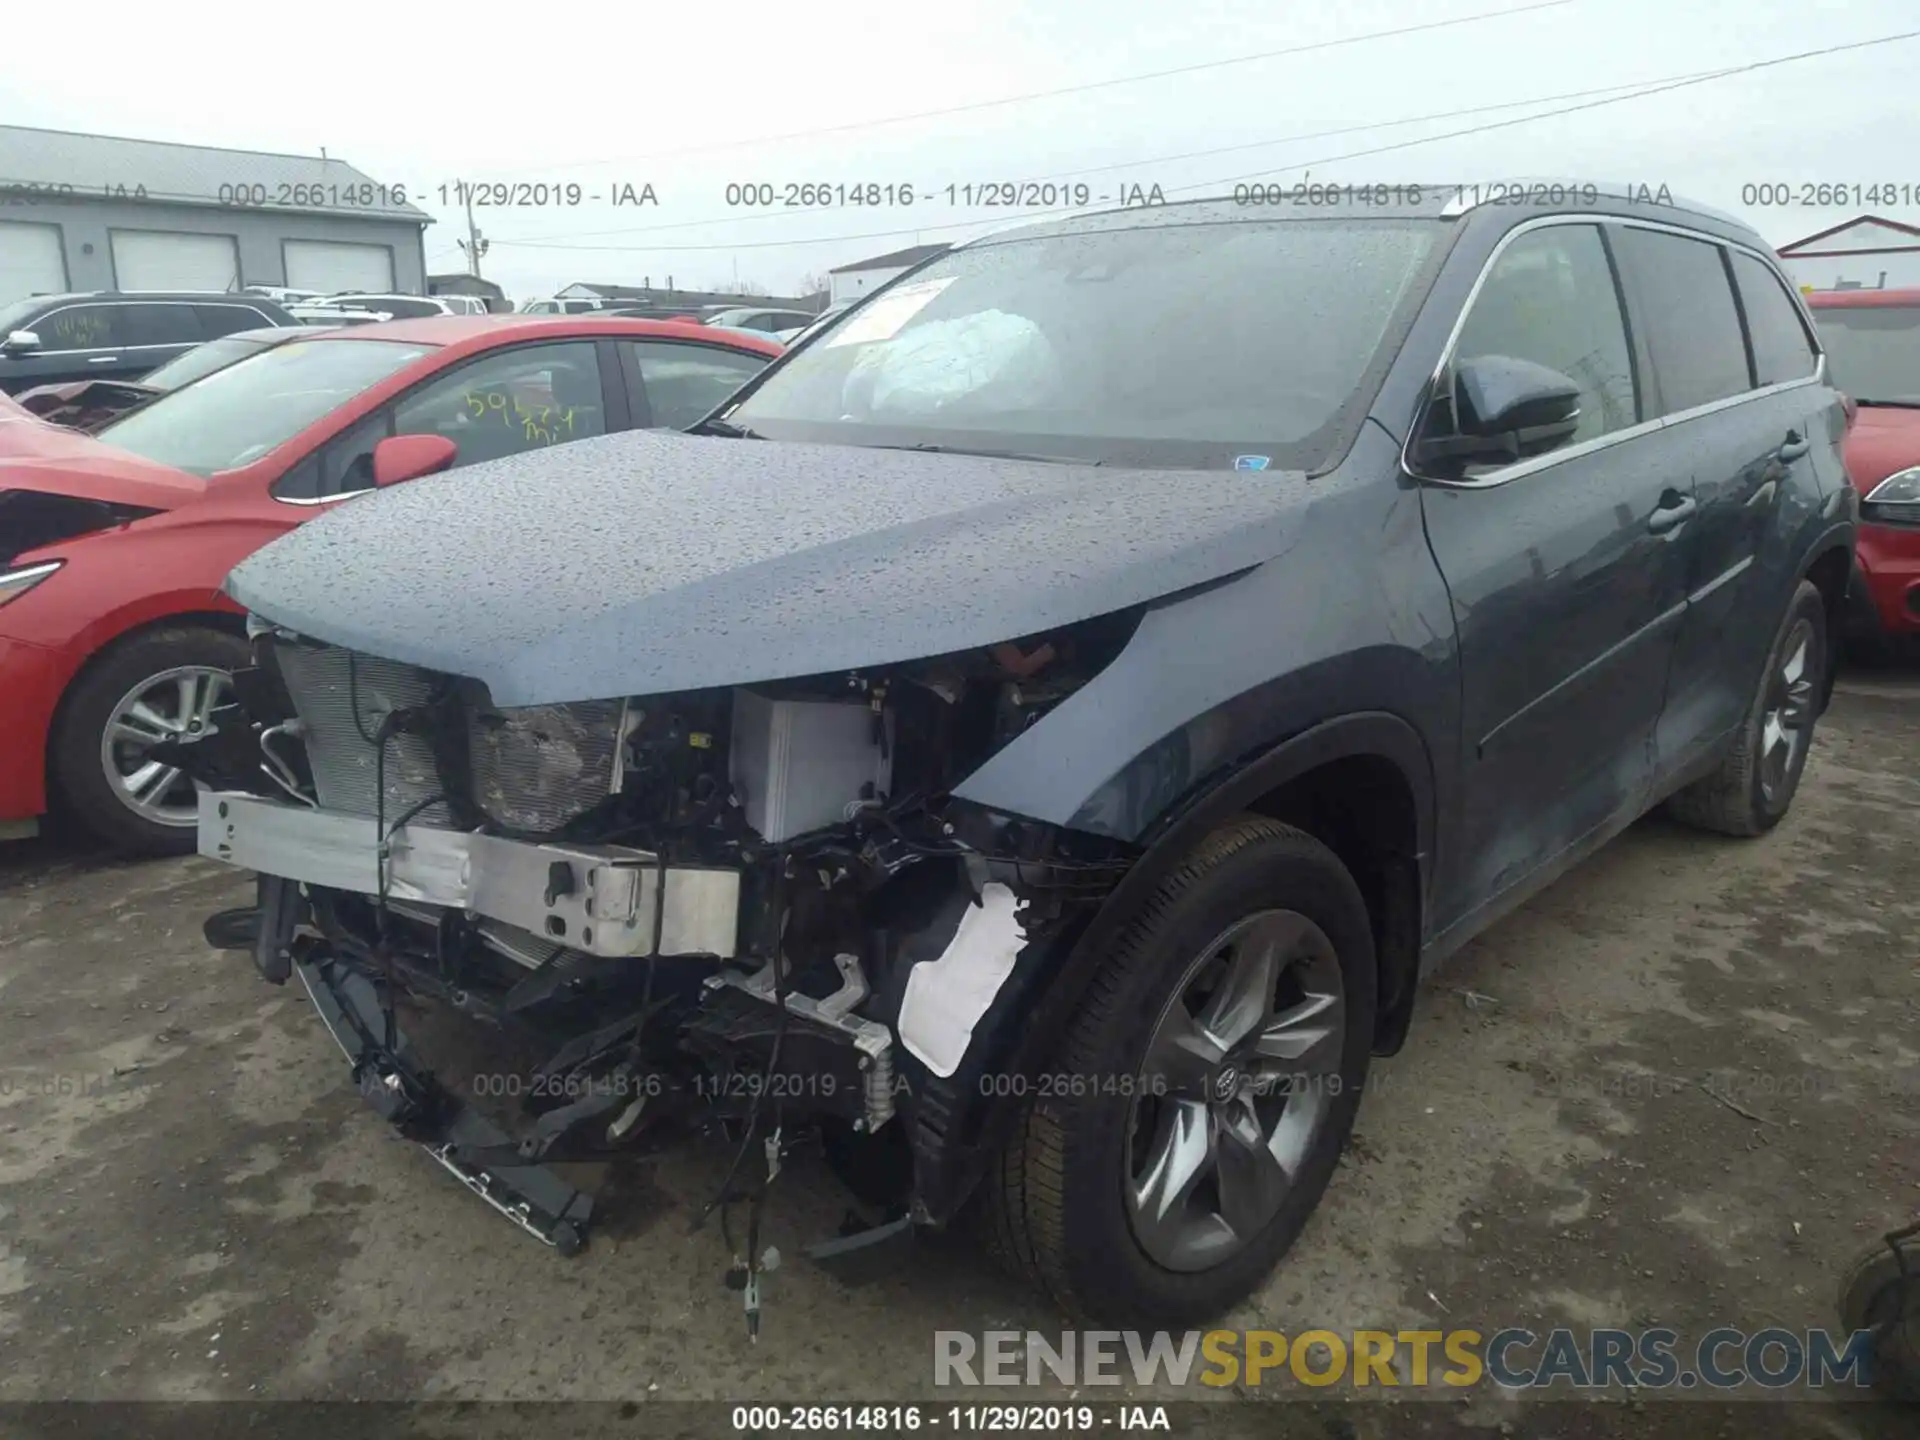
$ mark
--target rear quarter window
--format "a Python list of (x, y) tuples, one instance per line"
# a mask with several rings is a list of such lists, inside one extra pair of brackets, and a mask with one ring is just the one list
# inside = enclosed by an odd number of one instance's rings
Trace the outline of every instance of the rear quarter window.
[(1762, 386), (1810, 377), (1816, 368), (1817, 354), (1801, 317), (1799, 308), (1771, 268), (1756, 257), (1735, 250), (1731, 255), (1752, 345), (1756, 382)]

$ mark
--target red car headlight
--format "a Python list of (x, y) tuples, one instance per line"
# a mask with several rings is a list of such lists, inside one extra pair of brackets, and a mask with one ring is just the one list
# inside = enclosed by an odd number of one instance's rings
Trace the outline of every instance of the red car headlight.
[(1895, 524), (1920, 524), (1920, 467), (1913, 467), (1887, 476), (1862, 498), (1861, 513), (1863, 519)]

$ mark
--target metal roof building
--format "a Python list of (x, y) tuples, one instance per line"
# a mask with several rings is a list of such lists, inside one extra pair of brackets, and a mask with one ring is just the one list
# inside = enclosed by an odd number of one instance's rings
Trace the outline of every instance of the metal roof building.
[(235, 290), (254, 285), (279, 285), (322, 291), (350, 290), (426, 292), (422, 231), (432, 218), (409, 202), (404, 187), (384, 184), (338, 159), (223, 149), (0, 125), (0, 304), (37, 293), (95, 290)]

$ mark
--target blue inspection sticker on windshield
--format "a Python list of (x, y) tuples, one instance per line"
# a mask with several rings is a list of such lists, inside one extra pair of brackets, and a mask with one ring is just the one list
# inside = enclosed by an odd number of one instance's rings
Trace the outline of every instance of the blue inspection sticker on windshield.
[(1235, 470), (1252, 471), (1264, 471), (1269, 467), (1270, 457), (1263, 455), (1241, 455), (1234, 458), (1234, 466)]

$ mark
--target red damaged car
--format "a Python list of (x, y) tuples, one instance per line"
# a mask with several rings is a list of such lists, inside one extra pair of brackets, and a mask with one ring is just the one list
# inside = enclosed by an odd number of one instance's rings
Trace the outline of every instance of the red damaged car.
[(1812, 292), (1806, 297), (1820, 331), (1835, 385), (1859, 404), (1844, 450), (1848, 472), (1862, 499), (1857, 541), (1857, 568), (1849, 597), (1850, 620), (1856, 639), (1872, 649), (1920, 636), (1920, 289)]
[(584, 316), (441, 317), (314, 333), (234, 364), (143, 405), (91, 436), (46, 423), (15, 406), (0, 407), (0, 836), (33, 833), (42, 814), (55, 809), (123, 851), (146, 854), (188, 853), (195, 847), (196, 803), (192, 781), (148, 752), (159, 741), (200, 735), (248, 654), (241, 610), (218, 591), (226, 574), (246, 555), (337, 501), (422, 474), (631, 428), (683, 427), (702, 417), (783, 349), (776, 341), (688, 324)]

